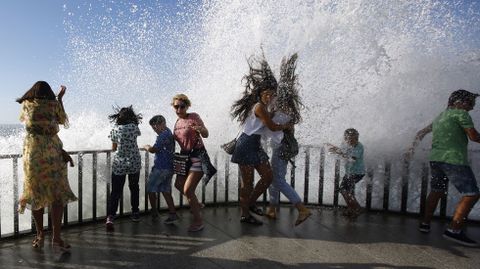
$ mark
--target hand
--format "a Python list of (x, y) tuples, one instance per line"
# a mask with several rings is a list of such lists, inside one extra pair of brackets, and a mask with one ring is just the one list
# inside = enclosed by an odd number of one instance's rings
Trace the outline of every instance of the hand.
[(151, 147), (150, 145), (144, 145), (143, 148), (144, 149), (147, 151), (149, 151)]
[(70, 167), (74, 167), (74, 164), (73, 160), (69, 154), (64, 150), (62, 150), (62, 157), (65, 163), (70, 163)]
[(59, 94), (58, 92), (57, 97), (59, 100), (63, 100), (62, 99), (66, 91), (66, 86), (62, 85), (60, 87)]
[(202, 129), (203, 131), (203, 126), (198, 125), (194, 126), (196, 125), (190, 127), (196, 131), (196, 132), (201, 133)]

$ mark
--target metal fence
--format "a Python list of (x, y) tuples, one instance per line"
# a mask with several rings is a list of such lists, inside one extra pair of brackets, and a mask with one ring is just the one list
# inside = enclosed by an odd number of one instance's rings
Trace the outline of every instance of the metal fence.
[[(104, 219), (110, 190), (111, 154), (110, 150), (69, 151), (76, 159), (76, 168), (69, 168), (69, 181), (78, 198), (77, 203), (72, 203), (65, 207), (63, 225), (66, 226), (93, 222)], [(410, 191), (411, 177), (408, 167), (394, 178), (399, 178), (400, 192), (393, 184), (392, 164), (388, 161), (382, 161), (381, 165), (376, 164), (374, 169), (368, 168), (363, 184), (357, 187), (356, 191), (361, 204), (368, 210), (372, 210), (408, 214), (422, 214), (424, 208), (428, 187), (429, 170), (426, 163), (420, 163), (420, 185), (419, 198), (417, 186)], [(288, 175), (291, 184), (303, 198), (303, 202), (308, 205), (321, 206), (342, 206), (344, 202), (339, 200), (339, 187), (342, 169), (340, 160), (327, 156), (323, 147), (317, 146), (302, 146), (300, 155), (295, 158), (295, 165), (289, 165), (289, 171)], [(214, 164), (218, 169), (218, 173), (213, 177), (208, 185), (203, 184), (196, 192), (203, 204), (218, 206), (239, 202), (238, 192), (241, 180), (237, 165), (230, 163), (229, 156), (222, 151), (211, 151), (210, 154)], [(34, 232), (34, 226), (31, 217), (26, 220), (20, 221), (18, 210), (20, 172), (19, 161), (22, 155), (15, 154), (11, 155), (0, 155), (0, 161), (4, 162), (4, 168), (11, 165), (12, 179), (4, 188), (10, 188), (14, 191), (9, 195), (0, 195), (0, 238), (9, 238)], [(142, 152), (141, 195), (141, 211), (146, 212), (149, 208), (145, 181), (146, 183), (150, 170), (150, 159), (154, 156), (146, 152)], [(173, 190), (176, 205), (180, 207), (184, 206), (183, 197), (178, 191)], [(443, 217), (447, 217), (447, 199), (442, 199), (439, 215)], [(123, 215), (130, 212), (124, 208), (125, 199), (129, 197), (123, 197), (120, 201), (119, 215)], [(418, 205), (408, 208), (409, 198), (413, 194), (419, 201)], [(372, 195), (383, 198), (379, 206), (372, 206)], [(13, 205), (13, 215), (4, 215), (1, 211), (7, 211), (4, 205)], [(159, 194), (157, 202), (158, 208), (162, 208)], [(268, 202), (266, 193), (259, 199)], [(13, 225), (13, 227), (4, 231), (3, 226)], [(400, 206), (392, 207), (392, 201), (396, 201)], [(77, 174), (72, 178), (71, 173)], [(48, 226), (52, 225), (48, 219)], [(24, 227), (27, 220), (28, 227)], [(333, 182), (333, 193), (331, 186)]]

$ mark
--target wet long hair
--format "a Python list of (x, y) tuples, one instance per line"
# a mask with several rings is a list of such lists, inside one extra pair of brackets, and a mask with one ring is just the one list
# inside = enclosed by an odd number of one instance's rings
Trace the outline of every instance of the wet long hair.
[(16, 99), (16, 102), (21, 103), (26, 100), (32, 101), (32, 100), (36, 99), (55, 100), (56, 96), (52, 89), (48, 83), (44, 81), (38, 81), (21, 97)]
[(300, 112), (300, 110), (304, 108), (304, 106), (299, 95), (299, 91), (300, 85), (298, 81), (298, 75), (295, 73), (296, 69), (296, 62), (299, 54), (295, 53), (289, 57), (284, 57), (282, 60), (280, 70), (280, 80), (279, 84), (275, 103), (275, 107), (279, 109), (287, 114), (292, 118), (292, 122), (295, 124), (299, 123), (302, 119)]
[(252, 56), (247, 60), (249, 67), (249, 73), (245, 75), (242, 79), (245, 89), (242, 96), (239, 100), (235, 101), (231, 108), (231, 115), (233, 119), (236, 119), (243, 124), (246, 120), (255, 104), (260, 101), (261, 93), (266, 90), (270, 90), (277, 91), (278, 84), (268, 63), (263, 54), (259, 57)]
[(142, 114), (138, 113), (137, 115), (133, 109), (131, 104), (130, 106), (121, 108), (117, 106), (113, 108), (114, 110), (114, 114), (109, 115), (108, 117), (110, 121), (117, 124), (118, 125), (123, 125), (130, 124), (132, 123), (137, 125), (141, 123), (142, 117), (143, 119)]

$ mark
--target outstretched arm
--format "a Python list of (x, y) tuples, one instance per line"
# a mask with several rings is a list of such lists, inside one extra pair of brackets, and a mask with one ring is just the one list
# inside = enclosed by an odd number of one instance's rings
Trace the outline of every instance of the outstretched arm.
[(415, 148), (417, 147), (420, 142), (428, 133), (432, 132), (432, 123), (430, 124), (424, 128), (418, 131), (412, 144), (408, 149), (404, 156), (405, 160), (405, 162), (409, 162), (413, 156)]
[(464, 129), (467, 135), (470, 140), (475, 142), (480, 143), (480, 135), (476, 129), (474, 128), (466, 128)]

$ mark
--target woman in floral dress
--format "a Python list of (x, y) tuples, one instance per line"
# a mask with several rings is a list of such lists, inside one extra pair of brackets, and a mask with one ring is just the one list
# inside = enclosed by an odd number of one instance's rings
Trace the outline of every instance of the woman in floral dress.
[(68, 251), (70, 246), (63, 241), (60, 234), (61, 224), (64, 206), (68, 203), (77, 200), (68, 183), (66, 162), (71, 159), (62, 148), (63, 145), (57, 134), (59, 130), (59, 123), (67, 127), (68, 121), (67, 116), (64, 110), (62, 100), (66, 87), (62, 85), (57, 98), (49, 85), (46, 81), (38, 81), (20, 98), (15, 100), (22, 105), (20, 120), (25, 123), (26, 133), (23, 149), (24, 175), (24, 186), (23, 193), (20, 199), (20, 207), (19, 212), (23, 213), (26, 207), (31, 208), (37, 232), (36, 236), (32, 243), (33, 248), (42, 247), (44, 242), (43, 220), (44, 208), (49, 206), (51, 213), (53, 233), (52, 240), (52, 246), (63, 251)]

